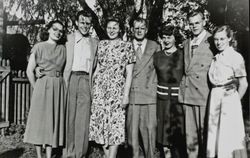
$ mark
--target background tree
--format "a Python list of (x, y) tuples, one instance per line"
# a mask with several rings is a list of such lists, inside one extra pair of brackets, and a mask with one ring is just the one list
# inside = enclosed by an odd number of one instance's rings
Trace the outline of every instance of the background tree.
[[(157, 40), (158, 32), (162, 25), (173, 25), (179, 28), (184, 40), (189, 36), (189, 28), (186, 19), (187, 14), (194, 9), (200, 9), (204, 11), (205, 16), (207, 23), (206, 28), (211, 31), (214, 29), (214, 24), (228, 24), (238, 31), (239, 38), (239, 47), (247, 63), (247, 68), (249, 72), (250, 59), (248, 54), (249, 50), (249, 0), (168, 0), (69, 0), (4, 0), (4, 24), (6, 24), (6, 20), (11, 21), (18, 21), (19, 25), (16, 28), (16, 32), (21, 33), (28, 37), (30, 43), (33, 44), (37, 41), (37, 35), (44, 24), (26, 25), (23, 23), (26, 22), (44, 19), (47, 22), (52, 19), (58, 19), (64, 22), (67, 27), (67, 31), (70, 32), (74, 29), (75, 16), (78, 10), (84, 9), (88, 10), (92, 13), (93, 19), (93, 36), (97, 35), (98, 39), (105, 39), (107, 36), (104, 30), (104, 25), (107, 18), (111, 16), (118, 16), (124, 24), (125, 32), (125, 38), (131, 38), (131, 21), (138, 16), (149, 19), (149, 25), (148, 38), (150, 39)], [(248, 92), (247, 98), (243, 99), (245, 103), (245, 111), (246, 115), (249, 115), (249, 103), (250, 97)], [(96, 3), (94, 7), (89, 7), (89, 1), (95, 1)], [(12, 12), (20, 12), (21, 16), (17, 16)], [(210, 12), (212, 13), (210, 20)], [(250, 82), (249, 76), (248, 81)]]
[[(126, 37), (131, 38), (131, 33), (130, 29), (131, 25), (131, 21), (138, 16), (149, 19), (149, 27), (148, 38), (155, 40), (157, 39), (157, 34), (159, 29), (162, 24), (171, 24), (175, 25), (180, 28), (183, 32), (184, 38), (188, 32), (188, 28), (185, 22), (186, 14), (195, 8), (206, 8), (207, 0), (96, 0), (95, 8), (91, 8), (88, 4), (86, 0), (70, 0), (72, 1), (64, 0), (5, 0), (5, 11), (8, 20), (29, 21), (41, 19), (45, 19), (46, 22), (52, 19), (58, 19), (64, 22), (67, 27), (67, 31), (70, 32), (74, 29), (74, 24), (76, 12), (82, 9), (88, 10), (92, 13), (93, 19), (93, 27), (97, 36), (101, 39), (107, 38), (104, 28), (105, 21), (108, 17), (113, 16), (119, 17), (122, 22), (124, 22), (125, 33)], [(27, 27), (23, 27), (23, 30), (28, 33), (33, 35), (33, 40), (30, 36), (31, 43), (34, 43), (36, 40), (35, 36), (41, 26), (37, 25)], [(10, 12), (20, 11), (23, 17), (18, 18)], [(22, 29), (22, 25), (18, 27)]]

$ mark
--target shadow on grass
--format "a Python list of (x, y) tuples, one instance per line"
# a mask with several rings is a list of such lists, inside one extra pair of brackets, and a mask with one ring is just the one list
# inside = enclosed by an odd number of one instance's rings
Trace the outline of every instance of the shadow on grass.
[(18, 149), (9, 150), (5, 152), (1, 153), (0, 154), (0, 158), (17, 158), (21, 157), (24, 152), (24, 148), (16, 148)]
[[(102, 158), (104, 157), (104, 153), (102, 147), (102, 145), (98, 144), (95, 143), (91, 141), (89, 144), (89, 147), (87, 155), (88, 158)], [(117, 158), (125, 158), (132, 157), (132, 150), (129, 146), (125, 145), (120, 145), (118, 149)]]

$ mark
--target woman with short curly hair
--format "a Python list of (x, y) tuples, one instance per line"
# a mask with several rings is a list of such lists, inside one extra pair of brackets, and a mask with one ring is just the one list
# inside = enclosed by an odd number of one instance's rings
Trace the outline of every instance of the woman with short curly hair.
[[(241, 54), (235, 51), (233, 47), (234, 41), (234, 34), (230, 27), (226, 25), (217, 28), (214, 33), (214, 43), (216, 48), (218, 52), (213, 59), (208, 73), (210, 81), (212, 85), (211, 96), (210, 96), (208, 117), (209, 117), (208, 127), (207, 158), (213, 158), (217, 157), (220, 158), (247, 158), (245, 139), (245, 133), (243, 120), (242, 111), (241, 99), (244, 95), (248, 86), (246, 76), (246, 72), (244, 60)], [(238, 80), (238, 85), (228, 90), (225, 86), (234, 85), (234, 80)]]

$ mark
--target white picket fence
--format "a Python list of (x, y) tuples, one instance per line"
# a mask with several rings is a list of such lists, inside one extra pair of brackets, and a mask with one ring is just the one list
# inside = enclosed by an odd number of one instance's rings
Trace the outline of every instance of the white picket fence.
[(1, 132), (3, 132), (3, 128), (8, 127), (10, 122), (12, 122), (18, 124), (24, 124), (26, 120), (27, 116), (27, 113), (30, 106), (30, 100), (32, 92), (32, 89), (28, 81), (25, 71), (20, 70), (18, 71), (11, 71), (10, 68), (10, 64), (9, 60), (1, 59), (0, 57), (0, 126)]

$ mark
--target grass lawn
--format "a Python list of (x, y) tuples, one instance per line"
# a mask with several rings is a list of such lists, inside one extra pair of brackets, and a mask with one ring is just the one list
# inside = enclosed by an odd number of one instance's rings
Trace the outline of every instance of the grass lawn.
[(22, 139), (19, 134), (13, 134), (15, 135), (5, 136), (0, 136), (0, 158), (36, 158), (36, 154), (35, 149), (33, 146), (34, 145), (27, 144), (22, 142)]
[[(23, 137), (24, 129), (25, 129), (23, 125), (11, 125), (10, 128), (6, 129), (5, 133), (4, 135), (0, 135), (0, 158), (36, 158), (36, 153), (35, 149), (33, 145), (27, 143), (23, 143)], [(95, 145), (97, 144), (92, 144), (90, 143), (89, 147), (88, 158), (103, 158), (104, 153), (103, 152), (100, 146)], [(128, 148), (125, 146), (121, 146), (119, 149), (117, 158), (126, 158), (130, 157), (128, 154)], [(54, 151), (53, 158), (61, 158), (60, 154), (62, 150), (58, 149), (60, 150), (52, 150)], [(246, 131), (250, 131), (250, 122), (249, 120), (246, 124)], [(249, 157), (250, 155), (250, 139), (249, 139), (247, 144)], [(159, 158), (159, 152), (156, 152), (155, 158)], [(170, 158), (169, 153), (165, 153), (168, 155), (166, 158)], [(143, 156), (140, 157), (143, 158)], [(58, 156), (55, 155), (60, 155)]]
[[(36, 153), (35, 148), (32, 144), (24, 143), (22, 142), (22, 138), (18, 137), (21, 135), (16, 134), (15, 135), (7, 136), (0, 136), (0, 158), (36, 158)], [(98, 147), (97, 146), (93, 147), (94, 146), (90, 146), (89, 158), (103, 158), (103, 154), (102, 150)], [(60, 149), (53, 150), (53, 158), (59, 158), (61, 154), (62, 150)], [(45, 158), (45, 150), (44, 153), (43, 151)]]

